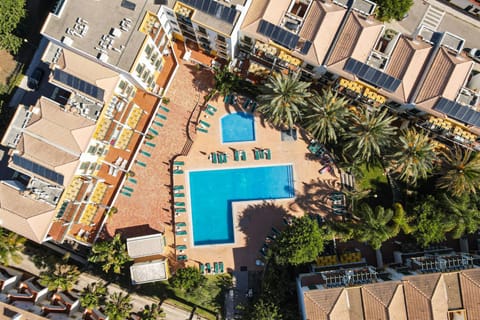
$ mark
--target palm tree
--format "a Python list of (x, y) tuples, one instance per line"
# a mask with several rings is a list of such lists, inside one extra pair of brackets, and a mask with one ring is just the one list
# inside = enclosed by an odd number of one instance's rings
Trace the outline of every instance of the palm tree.
[(0, 227), (0, 264), (7, 265), (12, 261), (15, 263), (19, 263), (22, 261), (22, 257), (20, 253), (23, 249), (26, 239), (18, 235), (18, 234), (7, 231)]
[(302, 114), (301, 110), (308, 105), (307, 99), (313, 95), (308, 90), (310, 83), (298, 80), (298, 76), (285, 75), (281, 73), (277, 73), (268, 78), (267, 82), (262, 89), (263, 93), (258, 97), (259, 105), (257, 110), (265, 115), (267, 120), (272, 122), (276, 126), (286, 125), (291, 129), (300, 118)]
[(108, 273), (112, 268), (114, 273), (120, 274), (123, 266), (123, 265), (132, 260), (127, 254), (126, 246), (120, 238), (120, 234), (116, 234), (111, 241), (105, 241), (96, 243), (92, 248), (92, 252), (88, 260), (94, 263), (101, 263), (103, 271)]
[(425, 179), (433, 169), (436, 158), (436, 154), (434, 150), (434, 145), (428, 136), (413, 129), (410, 129), (403, 132), (399, 139), (398, 151), (393, 156), (394, 162), (393, 169), (398, 171), (400, 174), (400, 179), (412, 185), (416, 184), (418, 179)]
[(449, 190), (453, 196), (460, 196), (464, 193), (476, 193), (476, 192), (480, 185), (480, 153), (474, 153), (470, 150), (464, 150), (456, 146), (454, 149), (449, 149), (449, 151), (442, 154), (443, 157), (442, 166), (439, 179), (437, 181), (437, 187), (441, 189)]
[(99, 307), (104, 303), (107, 292), (107, 288), (103, 282), (95, 282), (93, 283), (89, 283), (82, 291), (80, 297), (80, 302), (82, 306), (88, 310), (92, 310)]
[(163, 314), (163, 310), (159, 305), (152, 303), (154, 304), (149, 305), (145, 305), (143, 310), (140, 311), (139, 315), (142, 320), (155, 320), (166, 317), (165, 316), (164, 312)]
[(214, 74), (214, 86), (205, 98), (205, 103), (209, 101), (212, 97), (219, 93), (224, 96), (229, 94), (238, 87), (239, 83), (241, 79), (237, 74), (233, 73), (229, 70), (228, 64), (227, 64), (220, 68), (216, 67), (213, 68)]
[(353, 228), (353, 236), (357, 241), (366, 242), (376, 251), (377, 259), (377, 264), (380, 269), (383, 265), (383, 260), (381, 250), (382, 243), (392, 238), (398, 234), (393, 222), (394, 212), (392, 209), (386, 209), (380, 206), (375, 207), (374, 211), (367, 203), (363, 203), (359, 206), (359, 210), (354, 214), (360, 219), (355, 224), (351, 226)]
[(126, 295), (117, 292), (110, 295), (105, 305), (105, 314), (112, 320), (123, 320), (128, 318), (133, 307), (130, 296), (127, 293)]
[(44, 271), (40, 273), (40, 283), (45, 286), (50, 290), (58, 290), (67, 291), (71, 290), (78, 280), (80, 272), (76, 266), (71, 265), (67, 264), (62, 264), (58, 263), (50, 270)]
[(386, 148), (390, 146), (396, 133), (397, 128), (391, 124), (396, 118), (387, 115), (387, 108), (380, 111), (376, 109), (372, 112), (365, 107), (361, 107), (358, 113), (353, 112), (351, 119), (352, 121), (350, 130), (346, 131), (345, 136), (347, 140), (345, 151), (353, 151), (353, 158), (358, 161), (371, 162), (376, 158), (381, 157)]
[(414, 220), (414, 217), (410, 216), (408, 216), (403, 207), (400, 203), (394, 203), (393, 207), (394, 213), (394, 215), (392, 220), (394, 223), (394, 227), (393, 225), (394, 230), (393, 234), (397, 234), (401, 231), (402, 231), (406, 234), (410, 234), (415, 231), (415, 227), (411, 225)]
[(311, 133), (316, 139), (322, 143), (337, 142), (337, 139), (340, 132), (343, 132), (347, 123), (347, 119), (350, 115), (350, 111), (347, 106), (348, 102), (345, 98), (339, 96), (331, 90), (323, 90), (321, 96), (320, 94), (316, 94), (308, 100), (309, 104), (305, 111), (306, 115), (304, 118), (305, 129)]
[(452, 232), (452, 238), (458, 239), (467, 234), (476, 232), (480, 227), (480, 212), (477, 207), (478, 197), (474, 194), (472, 195), (465, 193), (456, 198), (452, 198), (445, 194), (442, 194), (441, 201), (442, 205), (446, 208), (449, 213), (448, 218), (451, 222), (453, 227), (450, 231)]

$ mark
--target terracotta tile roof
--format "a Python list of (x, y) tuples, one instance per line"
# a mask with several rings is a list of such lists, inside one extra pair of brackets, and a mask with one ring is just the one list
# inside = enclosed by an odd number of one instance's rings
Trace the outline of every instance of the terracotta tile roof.
[(42, 242), (48, 230), (49, 226), (54, 214), (54, 207), (44, 202), (37, 201), (27, 196), (23, 196), (16, 190), (0, 182), (0, 214), (2, 222), (2, 226), (38, 243)]
[(257, 32), (259, 22), (263, 19), (276, 25), (280, 24), (283, 17), (291, 2), (290, 0), (254, 0), (249, 9), (241, 27), (241, 31), (254, 36), (257, 39), (267, 42), (268, 38), (264, 36)]
[(423, 104), (422, 108), (431, 108), (439, 97), (444, 97), (454, 101), (460, 89), (468, 78), (470, 71), (473, 66), (473, 62), (465, 57), (461, 56), (455, 56), (442, 47), (438, 51), (430, 68), (427, 72), (426, 78), (422, 84), (419, 92), (414, 102), (419, 105)]
[(448, 310), (445, 284), (441, 273), (436, 273), (434, 274), (429, 274), (405, 277), (402, 281), (404, 286), (405, 299), (407, 307), (408, 319), (438, 319), (444, 318)]
[(362, 294), (365, 313), (365, 318), (370, 319), (387, 320), (396, 318), (401, 319), (406, 318), (406, 311), (404, 301), (403, 289), (400, 282), (396, 281), (390, 281), (386, 282), (366, 285), (362, 287)]
[(429, 44), (423, 41), (413, 40), (409, 39), (405, 36), (401, 36), (398, 41), (391, 55), (387, 66), (384, 72), (390, 75), (401, 80), (401, 84), (394, 95), (399, 101), (404, 103), (408, 101), (411, 93), (419, 77), (430, 52), (432, 48)]
[(304, 295), (305, 311), (306, 309), (307, 320), (328, 320), (331, 312), (344, 290), (343, 288), (332, 288), (334, 289), (322, 290), (313, 290), (305, 292)]
[(373, 20), (367, 19), (361, 16), (357, 12), (352, 12), (345, 23), (343, 30), (341, 32), (330, 56), (325, 63), (328, 68), (333, 72), (343, 76), (348, 76), (349, 74), (343, 70), (343, 66), (350, 57), (362, 62), (365, 62), (369, 55), (384, 27), (380, 22)]
[(479, 301), (480, 293), (480, 269), (473, 269), (467, 270), (461, 272), (459, 276), (461, 287), (461, 293), (462, 295), (464, 308), (467, 310), (467, 315), (469, 320), (480, 320), (480, 305)]

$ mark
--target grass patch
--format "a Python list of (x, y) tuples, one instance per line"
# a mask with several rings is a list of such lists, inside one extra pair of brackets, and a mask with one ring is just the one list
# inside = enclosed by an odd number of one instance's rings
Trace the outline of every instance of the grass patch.
[(375, 192), (377, 191), (379, 186), (384, 186), (382, 185), (388, 184), (388, 181), (384, 171), (383, 167), (379, 166), (380, 165), (374, 166), (367, 166), (366, 164), (362, 164), (359, 169), (360, 169), (362, 175), (358, 181), (357, 180), (357, 185), (361, 191), (371, 190)]

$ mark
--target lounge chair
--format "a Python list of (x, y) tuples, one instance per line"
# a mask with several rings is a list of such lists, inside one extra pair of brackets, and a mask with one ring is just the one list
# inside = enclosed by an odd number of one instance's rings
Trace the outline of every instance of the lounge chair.
[(157, 121), (153, 121), (153, 124), (158, 125), (156, 126), (163, 127), (164, 126), (163, 123), (161, 123)]
[(135, 190), (132, 188), (127, 186), (123, 186), (123, 190), (124, 189), (127, 191), (132, 192)]
[(260, 159), (264, 159), (265, 155), (265, 152), (263, 148), (262, 150), (258, 150), (259, 157)]
[(221, 163), (227, 163), (227, 155), (224, 153), (220, 153), (219, 155), (219, 159), (221, 159), (221, 162), (219, 161)]
[(176, 206), (183, 207), (185, 206), (185, 202), (174, 202), (175, 207)]
[(215, 274), (219, 273), (219, 267), (217, 262), (214, 262), (214, 272)]
[(144, 167), (146, 167), (146, 164), (143, 162), (137, 160), (136, 163), (141, 166)]
[(173, 190), (183, 190), (184, 188), (184, 186), (182, 185), (174, 185), (173, 188)]
[(183, 170), (177, 169), (172, 172), (175, 174), (182, 174), (185, 172)]
[(217, 162), (217, 154), (216, 152), (212, 152), (210, 156), (211, 158), (212, 163), (216, 164)]
[(151, 154), (150, 153), (143, 150), (140, 150), (140, 153), (148, 157), (151, 157)]
[(258, 103), (257, 102), (253, 102), (251, 110), (252, 113), (254, 113), (258, 105)]
[(184, 222), (177, 222), (175, 225), (178, 227), (185, 227), (186, 225), (186, 223)]
[(184, 161), (174, 161), (173, 165), (174, 164), (176, 166), (183, 166), (185, 164)]
[(199, 267), (201, 274), (204, 274), (205, 272), (205, 268), (204, 264), (200, 263)]
[(207, 262), (205, 266), (206, 272), (209, 273), (211, 272), (211, 267), (210, 263)]
[(148, 141), (144, 143), (146, 144), (146, 145), (151, 147), (155, 147), (156, 145), (153, 143)]
[(224, 272), (224, 266), (223, 262), (219, 262), (219, 272), (222, 273)]
[(214, 112), (218, 111), (216, 110), (218, 109), (213, 106), (209, 104), (207, 105), (207, 109), (210, 109)]
[(251, 101), (249, 98), (246, 98), (243, 104), (242, 105), (243, 109), (244, 109), (246, 110), (249, 105)]
[(215, 113), (211, 110), (207, 108), (205, 111), (208, 115), (213, 116), (214, 114)]
[(200, 120), (199, 123), (204, 126), (208, 128), (210, 127), (210, 124), (203, 120)]
[(242, 161), (246, 161), (246, 152), (243, 150), (242, 149), (240, 156), (240, 157)]
[(208, 133), (208, 130), (201, 127), (198, 127), (197, 125), (196, 130), (197, 131), (199, 131), (204, 133)]
[(177, 255), (177, 260), (180, 261), (184, 261), (188, 260), (187, 256), (185, 255), (179, 255), (178, 257)]
[(166, 116), (161, 114), (157, 114), (157, 117), (161, 118), (159, 119), (167, 120), (167, 117)]
[(230, 99), (230, 95), (225, 95), (224, 99), (224, 103), (229, 103)]
[(234, 150), (234, 161), (239, 161), (239, 151), (238, 150)]
[(170, 111), (167, 107), (163, 106), (160, 106), (160, 108), (166, 112), (169, 112)]
[(175, 192), (174, 197), (178, 198), (179, 197), (185, 197), (185, 194), (183, 193), (176, 193)]
[(131, 178), (128, 178), (128, 181), (133, 182), (131, 183), (137, 184), (137, 180), (133, 178), (129, 177)]
[(270, 149), (265, 149), (265, 156), (267, 160), (271, 160), (271, 153)]
[(175, 208), (175, 212), (178, 213), (182, 213), (186, 212), (186, 209), (184, 208)]
[(252, 150), (254, 151), (254, 158), (255, 160), (259, 160), (260, 158), (259, 151), (256, 149)]
[(186, 245), (177, 245), (176, 248), (178, 250), (186, 250), (187, 249)]
[(124, 191), (119, 192), (123, 195), (128, 196), (126, 197), (131, 197), (131, 193)]
[(150, 132), (155, 135), (158, 135), (159, 134), (158, 131), (157, 131), (150, 127), (149, 129), (149, 133)]
[(183, 230), (179, 230), (181, 231), (176, 231), (176, 235), (178, 236), (187, 235), (187, 231)]

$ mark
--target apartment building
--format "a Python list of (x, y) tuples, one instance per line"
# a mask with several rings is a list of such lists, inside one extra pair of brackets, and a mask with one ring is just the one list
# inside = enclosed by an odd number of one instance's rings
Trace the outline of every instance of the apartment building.
[(4, 227), (39, 243), (47, 241), (80, 243), (88, 247), (94, 242), (116, 197), (122, 191), (121, 186), (128, 177), (136, 153), (159, 106), (160, 96), (164, 91), (177, 65), (174, 55), (170, 54), (168, 34), (163, 30), (156, 13), (161, 6), (151, 1), (59, 1), (55, 11), (47, 19), (42, 32), (50, 41), (43, 54), (41, 61), (49, 66), (48, 83), (40, 89), (41, 95), (35, 105), (19, 105), (1, 143), (9, 149), (8, 166), (15, 171), (11, 178), (0, 182), (0, 216)]
[(169, 30), (165, 30), (165, 24), (161, 23), (158, 13), (161, 6), (161, 2), (150, 0), (88, 0), (84, 1), (59, 1), (57, 6), (47, 19), (40, 33), (52, 43), (50, 50), (51, 61), (55, 63), (58, 59), (57, 49), (65, 48), (107, 67), (121, 74), (135, 86), (155, 94), (161, 94), (166, 88), (161, 74), (166, 64), (172, 63), (171, 51), (169, 47)]
[(326, 267), (317, 267), (315, 272), (300, 275), (297, 282), (302, 319), (318, 319), (340, 320), (353, 319), (357, 320), (366, 319), (450, 319), (467, 320), (480, 319), (480, 310), (477, 301), (480, 290), (480, 270), (478, 266), (478, 256), (472, 256), (468, 254), (450, 252), (437, 252), (421, 256), (415, 255), (411, 256), (402, 263), (392, 264), (383, 271), (377, 273), (374, 268), (363, 265), (341, 265)]
[(241, 24), (247, 13), (247, 11), (253, 1), (251, 0), (188, 0), (174, 1), (170, 0), (160, 11), (161, 20), (167, 20), (172, 33), (175, 38), (204, 52), (209, 55), (225, 60), (231, 60), (235, 57), (238, 38), (238, 34)]

